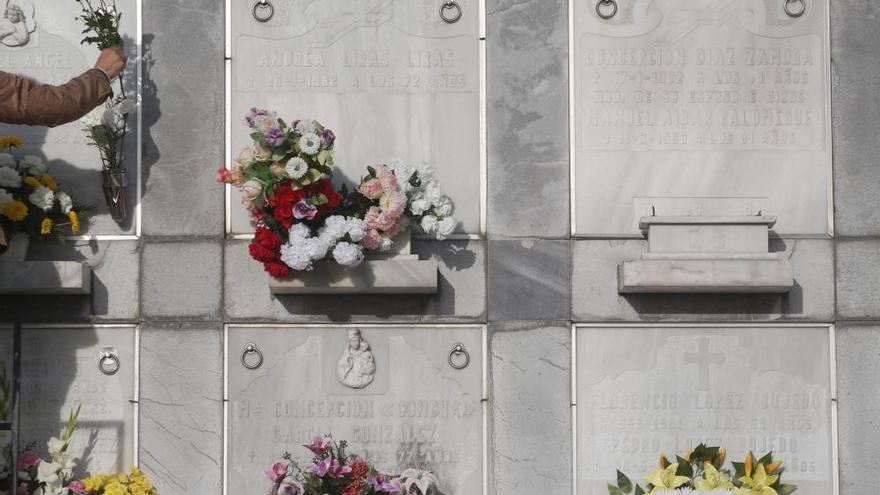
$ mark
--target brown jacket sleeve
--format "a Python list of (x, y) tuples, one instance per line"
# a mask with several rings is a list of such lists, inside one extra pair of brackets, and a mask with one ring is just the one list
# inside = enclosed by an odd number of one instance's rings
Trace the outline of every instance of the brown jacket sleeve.
[(31, 79), (0, 71), (0, 122), (11, 124), (21, 124), (53, 127), (77, 120), (105, 101), (113, 92), (103, 73), (96, 69), (92, 69), (60, 86), (45, 85)]

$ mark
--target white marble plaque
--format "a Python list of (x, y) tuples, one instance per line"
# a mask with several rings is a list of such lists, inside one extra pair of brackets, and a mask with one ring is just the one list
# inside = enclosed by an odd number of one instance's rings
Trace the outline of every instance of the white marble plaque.
[(676, 216), (691, 215), (718, 216), (767, 214), (779, 217), (779, 234), (826, 235), (830, 232), (831, 157), (830, 148), (830, 57), (828, 49), (828, 0), (806, 0), (806, 14), (793, 19), (784, 12), (784, 0), (655, 0), (617, 0), (620, 12), (608, 22), (597, 17), (594, 2), (575, 2), (574, 15), (573, 88), (575, 233), (579, 235), (638, 235), (638, 217), (651, 215)]
[[(39, 452), (46, 455), (46, 442), (51, 436), (59, 437), (71, 410), (81, 406), (78, 428), (69, 451), (77, 456), (77, 473), (122, 472), (133, 464), (135, 430), (134, 426), (135, 374), (135, 327), (89, 327), (55, 328), (25, 327), (22, 341), (21, 440), (24, 445), (34, 441)], [(119, 372), (109, 377), (98, 370), (99, 353), (106, 346), (112, 347), (118, 354), (120, 363)], [(0, 330), (0, 359), (10, 376), (12, 365), (12, 331), (8, 326)]]
[(727, 447), (729, 460), (741, 461), (749, 450), (760, 456), (770, 451), (786, 462), (785, 482), (796, 484), (801, 495), (827, 495), (833, 492), (831, 351), (828, 326), (643, 326), (578, 327), (577, 334), (577, 483), (579, 495), (607, 495), (606, 483), (616, 479), (615, 470), (620, 469), (637, 481), (657, 468), (659, 452), (682, 455), (701, 442)]
[[(480, 232), (479, 15), (478, 0), (457, 0), (463, 11), (461, 20), (453, 24), (444, 23), (438, 14), (445, 0), (275, 0), (275, 17), (265, 24), (255, 21), (251, 11), (256, 0), (232, 2), (232, 56), (231, 141), (233, 154), (249, 143), (248, 132), (240, 123), (245, 112), (253, 106), (273, 109), (286, 119), (315, 118), (336, 133), (336, 181), (358, 182), (369, 165), (388, 163), (395, 158), (432, 165), (446, 193), (453, 199), (462, 232)], [(232, 233), (248, 233), (254, 231), (235, 191), (230, 206)]]
[[(478, 327), (387, 326), (261, 327), (236, 326), (228, 329), (228, 484), (230, 493), (253, 492), (266, 484), (263, 471), (285, 452), (291, 452), (296, 460), (308, 464), (310, 453), (301, 446), (316, 435), (331, 434), (338, 440), (349, 440), (352, 452), (361, 454), (385, 472), (400, 474), (404, 468), (415, 467), (435, 472), (446, 495), (470, 495), (482, 493), (483, 459), (483, 410), (482, 329)], [(255, 343), (265, 359), (262, 367), (250, 371), (239, 362), (242, 351), (249, 342)], [(463, 370), (455, 370), (447, 363), (449, 352), (460, 342), (470, 354), (470, 364)], [(359, 338), (352, 339), (355, 328), (360, 330)], [(246, 359), (253, 364), (253, 354)]]
[[(83, 235), (136, 235), (135, 210), (138, 184), (137, 113), (130, 115), (131, 131), (125, 143), (125, 163), (128, 171), (129, 189), (129, 219), (121, 226), (116, 224), (109, 215), (101, 188), (101, 161), (98, 151), (88, 143), (82, 124), (74, 122), (51, 129), (40, 127), (12, 126), (0, 123), (0, 135), (13, 134), (23, 137), (27, 146), (15, 154), (37, 154), (50, 164), (50, 172), (61, 184), (62, 188), (84, 204), (94, 206), (88, 226), (84, 225)], [(31, 77), (43, 83), (62, 84), (94, 66), (99, 53), (97, 49), (80, 43), (83, 38), (81, 22), (73, 19), (81, 12), (78, 3), (74, 1), (0, 0), (0, 12), (7, 5), (22, 5), (28, 23), (32, 23), (34, 31), (28, 35), (27, 42), (18, 46), (9, 46), (6, 39), (0, 41), (0, 71), (11, 72)], [(118, 9), (123, 14), (121, 26), (129, 61), (126, 71), (126, 94), (130, 97), (138, 96), (137, 74), (139, 43), (137, 32), (138, 2), (134, 0), (117, 0)], [(0, 19), (0, 37), (5, 29)], [(113, 87), (118, 92), (118, 83)]]

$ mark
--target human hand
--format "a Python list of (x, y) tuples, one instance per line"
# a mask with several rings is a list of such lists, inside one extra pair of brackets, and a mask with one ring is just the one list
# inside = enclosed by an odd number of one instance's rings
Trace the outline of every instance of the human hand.
[(123, 50), (117, 47), (112, 47), (103, 49), (94, 67), (104, 70), (112, 79), (120, 75), (124, 69), (127, 62), (127, 58)]

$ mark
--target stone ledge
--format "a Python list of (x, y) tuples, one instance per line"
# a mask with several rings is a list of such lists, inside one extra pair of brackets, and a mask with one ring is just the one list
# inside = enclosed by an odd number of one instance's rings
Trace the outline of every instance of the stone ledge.
[(777, 259), (653, 259), (624, 262), (618, 269), (618, 291), (622, 294), (679, 293), (683, 294), (696, 293), (746, 293), (785, 294), (794, 286), (793, 270), (788, 260), (777, 256)]
[(288, 278), (282, 279), (270, 279), (269, 286), (272, 294), (281, 295), (299, 295), (314, 294), (333, 295), (356, 294), (395, 294), (428, 295), (436, 294), (438, 290), (438, 266), (436, 260), (423, 260), (403, 258), (384, 260), (367, 260), (355, 268), (347, 268), (336, 264), (328, 263), (319, 264), (314, 270), (304, 273), (300, 272)]
[(0, 294), (5, 295), (87, 295), (91, 293), (91, 269), (86, 263), (67, 261), (40, 261), (38, 262), (0, 262)]

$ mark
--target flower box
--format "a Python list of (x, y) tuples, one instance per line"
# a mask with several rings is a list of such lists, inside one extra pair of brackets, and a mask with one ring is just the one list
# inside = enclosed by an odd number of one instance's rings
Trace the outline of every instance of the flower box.
[(0, 295), (86, 295), (91, 293), (91, 268), (83, 262), (63, 261), (37, 261), (33, 262), (0, 262)]

